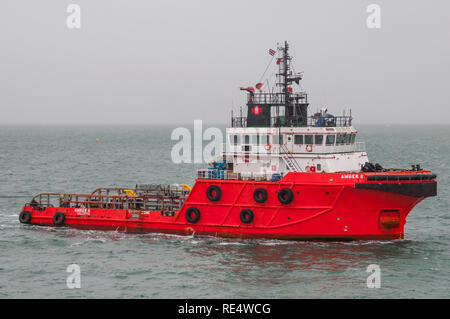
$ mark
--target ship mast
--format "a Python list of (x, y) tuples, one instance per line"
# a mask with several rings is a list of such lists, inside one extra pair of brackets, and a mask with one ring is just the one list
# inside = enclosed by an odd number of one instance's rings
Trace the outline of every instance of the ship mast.
[[(269, 127), (273, 126), (277, 127), (290, 126), (307, 126), (307, 109), (308, 105), (306, 93), (300, 91), (294, 93), (291, 86), (294, 81), (297, 85), (302, 78), (302, 73), (292, 73), (290, 64), (292, 57), (288, 56), (289, 45), (286, 40), (285, 43), (277, 48), (279, 53), (276, 61), (278, 66), (278, 72), (276, 75), (278, 79), (276, 86), (280, 89), (275, 92), (270, 93), (256, 92), (253, 87), (241, 87), (240, 89), (247, 92), (247, 114), (245, 126), (250, 127)], [(242, 119), (232, 119), (233, 126), (238, 126), (242, 125)], [(284, 108), (284, 114), (280, 114), (280, 107)], [(274, 112), (275, 117), (271, 117)]]
[(285, 111), (286, 113), (289, 108), (289, 102), (288, 81), (288, 70), (289, 66), (288, 61), (289, 57), (288, 53), (288, 49), (289, 47), (287, 42), (286, 40), (284, 46), (282, 49), (282, 60), (280, 64), (280, 69), (282, 65), (283, 67), (283, 74), (282, 72), (283, 77), (283, 81), (282, 86), (283, 84), (284, 97)]
[[(296, 77), (290, 77), (291, 73), (290, 66), (290, 62), (291, 58), (288, 53), (289, 48), (289, 44), (285, 41), (283, 46), (279, 47), (278, 50), (281, 51), (281, 57), (279, 61), (279, 70), (278, 77), (279, 75), (279, 80), (278, 84), (281, 90), (281, 94), (283, 98), (283, 104), (285, 108), (285, 120), (287, 125), (295, 125), (297, 122), (295, 105), (292, 105), (291, 100), (290, 84), (294, 81), (298, 82), (302, 78)], [(279, 114), (276, 115), (279, 116)]]

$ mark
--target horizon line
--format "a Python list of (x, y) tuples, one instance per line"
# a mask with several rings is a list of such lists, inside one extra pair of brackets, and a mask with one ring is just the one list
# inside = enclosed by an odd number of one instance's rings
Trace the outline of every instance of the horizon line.
[[(193, 124), (194, 120), (190, 122), (174, 122), (142, 123), (120, 123), (116, 122), (104, 123), (84, 123), (80, 122), (68, 123), (33, 123), (29, 122), (19, 123), (1, 123), (0, 121), (0, 126), (134, 126), (158, 126), (181, 125), (188, 125)], [(352, 126), (365, 125), (418, 125), (422, 126), (431, 125), (450, 125), (450, 123), (440, 122), (433, 122), (427, 123), (413, 122), (409, 123), (401, 122), (379, 123), (375, 122), (362, 122)], [(225, 126), (229, 125), (229, 123), (209, 121), (205, 121), (201, 120), (205, 123), (209, 125), (216, 125)]]

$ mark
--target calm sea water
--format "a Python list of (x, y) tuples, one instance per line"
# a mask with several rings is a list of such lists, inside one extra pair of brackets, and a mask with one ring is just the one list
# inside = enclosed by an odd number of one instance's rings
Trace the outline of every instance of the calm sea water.
[[(172, 164), (170, 157), (172, 127), (157, 126), (119, 127), (8, 127), (0, 127), (0, 298), (101, 298), (121, 297), (128, 298), (401, 298), (450, 298), (450, 215), (449, 211), (450, 179), (450, 126), (359, 126), (359, 141), (365, 141), (370, 160), (386, 167), (407, 167), (411, 164), (418, 163), (438, 174), (438, 197), (427, 199), (414, 208), (407, 220), (405, 239), (387, 242), (296, 242), (269, 240), (243, 240), (206, 237), (189, 237), (152, 234), (139, 235), (114, 232), (90, 231), (22, 225), (17, 220), (22, 204), (35, 194), (48, 191), (87, 192), (101, 186), (133, 186), (137, 183), (192, 183), (198, 166)], [(381, 266), (381, 289), (370, 289), (366, 287), (367, 267), (370, 263)], [(81, 289), (68, 289), (66, 285), (67, 266), (74, 263), (81, 267)]]

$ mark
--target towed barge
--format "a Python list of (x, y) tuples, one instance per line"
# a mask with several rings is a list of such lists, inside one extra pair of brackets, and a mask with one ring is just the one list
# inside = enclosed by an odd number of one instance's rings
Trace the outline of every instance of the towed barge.
[(335, 116), (322, 109), (312, 116), (308, 116), (308, 98), (306, 92), (294, 90), (304, 75), (292, 71), (289, 44), (285, 43), (272, 52), (278, 69), (276, 90), (262, 92), (262, 83), (240, 89), (247, 92), (247, 116), (232, 117), (232, 127), (227, 129), (225, 148), (222, 155), (210, 163), (210, 168), (199, 171), (192, 189), (187, 185), (137, 185), (133, 187), (100, 188), (87, 194), (55, 193), (43, 193), (36, 196), (22, 208), (19, 218), (20, 223), (58, 227), (65, 226), (83, 229), (109, 230), (135, 232), (156, 232), (187, 235), (198, 234), (224, 237), (253, 238), (339, 240), (387, 240), (404, 238), (404, 226), (409, 212), (425, 198), (437, 195), (436, 175), (413, 164), (410, 169), (387, 169), (378, 164), (370, 163), (362, 142), (356, 142), (357, 131), (352, 125), (352, 115)]

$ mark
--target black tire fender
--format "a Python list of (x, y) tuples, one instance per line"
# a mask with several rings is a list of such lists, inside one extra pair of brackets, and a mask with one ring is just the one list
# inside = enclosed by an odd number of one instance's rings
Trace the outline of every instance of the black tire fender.
[(24, 224), (29, 224), (31, 222), (32, 216), (30, 212), (26, 211), (22, 211), (19, 215), (19, 221)]
[(267, 198), (267, 192), (265, 189), (261, 188), (257, 188), (256, 190), (255, 188), (253, 195), (253, 199), (256, 201), (254, 202), (262, 203), (266, 202)]
[(240, 219), (242, 223), (248, 224), (252, 222), (254, 217), (254, 216), (253, 212), (249, 209), (242, 209), (240, 213)]
[(222, 193), (220, 187), (216, 185), (209, 185), (206, 191), (206, 195), (209, 201), (218, 201), (221, 197)]
[(293, 199), (293, 193), (291, 189), (287, 188), (282, 188), (284, 189), (279, 190), (278, 195), (278, 199), (281, 204), (286, 204), (284, 205), (291, 203)]
[[(186, 220), (190, 223), (197, 223), (200, 218), (200, 210), (195, 207), (190, 207), (186, 209), (185, 216)], [(193, 215), (195, 216), (192, 216)]]
[(56, 212), (54, 215), (52, 220), (54, 225), (57, 226), (63, 225), (65, 221), (65, 216), (64, 214), (60, 212)]

